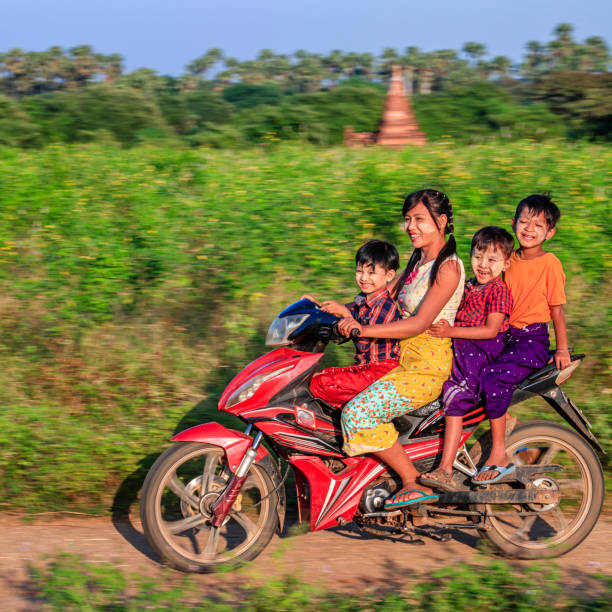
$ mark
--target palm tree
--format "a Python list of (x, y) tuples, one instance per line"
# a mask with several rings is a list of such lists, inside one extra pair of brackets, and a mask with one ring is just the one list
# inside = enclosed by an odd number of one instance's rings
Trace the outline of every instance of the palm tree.
[(359, 63), (358, 74), (363, 77), (367, 81), (371, 81), (373, 77), (374, 58), (371, 53), (366, 52), (359, 54)]
[(404, 85), (408, 96), (412, 95), (414, 88), (417, 72), (419, 68), (423, 67), (424, 63), (424, 55), (417, 46), (409, 46), (404, 49), (404, 53), (400, 60), (401, 65), (405, 67), (404, 72)]
[(205, 74), (214, 64), (223, 59), (223, 53), (221, 49), (217, 48), (211, 48), (198, 58), (189, 63), (186, 67), (187, 70), (190, 74), (203, 77)]
[(248, 60), (240, 63), (240, 73), (242, 82), (256, 85), (262, 83), (265, 79), (265, 68), (264, 63), (256, 59), (257, 60)]
[(105, 81), (111, 84), (115, 82), (121, 75), (123, 70), (123, 59), (122, 55), (116, 53), (114, 54), (100, 56), (100, 60), (102, 72), (103, 72)]
[(225, 68), (217, 76), (217, 80), (225, 84), (229, 84), (233, 81), (239, 81), (241, 74), (241, 63), (238, 59), (231, 57), (225, 57), (223, 61)]
[(475, 67), (476, 73), (478, 78), (482, 80), (488, 80), (490, 76), (493, 71), (493, 66), (491, 62), (484, 60), (478, 60)]
[(591, 36), (584, 41), (585, 56), (586, 64), (585, 69), (592, 72), (608, 72), (610, 68), (610, 56), (609, 49), (604, 39), (598, 36)]
[(294, 53), (294, 57), (298, 60), (292, 67), (290, 75), (290, 80), (299, 92), (310, 92), (318, 90), (324, 77), (325, 71), (321, 56), (318, 54), (313, 54), (303, 50), (299, 50)]
[(44, 59), (44, 64), (43, 71), (47, 90), (51, 91), (59, 89), (65, 86), (66, 79), (69, 71), (68, 67), (69, 61), (59, 46), (53, 46), (43, 53)]
[(548, 68), (548, 58), (545, 46), (540, 42), (532, 40), (527, 43), (526, 46), (527, 52), (525, 56), (525, 62), (521, 66), (521, 72), (529, 78), (533, 78)]
[(576, 44), (572, 37), (573, 29), (572, 24), (562, 23), (557, 25), (554, 31), (556, 38), (548, 44), (548, 49), (551, 54), (553, 62), (553, 69), (577, 69)]
[(497, 56), (493, 58), (490, 64), (491, 68), (491, 72), (500, 78), (507, 78), (509, 75), (509, 71), (512, 63), (509, 57), (503, 56)]
[(278, 66), (276, 53), (270, 49), (263, 49), (258, 54), (256, 60), (259, 65), (259, 69), (262, 75), (263, 79), (267, 81), (276, 79)]
[(474, 64), (477, 60), (486, 55), (486, 46), (483, 44), (475, 42), (467, 42), (463, 45), (462, 50), (468, 57)]
[(199, 76), (192, 74), (185, 74), (180, 76), (177, 82), (178, 87), (181, 92), (193, 91), (199, 89), (203, 84), (204, 80)]
[(289, 57), (285, 54), (280, 54), (275, 56), (274, 63), (274, 79), (282, 86), (286, 87), (288, 83), (291, 70), (291, 63)]
[(118, 77), (117, 83), (123, 85), (142, 90), (150, 93), (154, 93), (160, 91), (164, 87), (165, 81), (155, 70), (147, 68), (140, 68)]
[(23, 89), (23, 83), (26, 77), (26, 69), (27, 56), (26, 52), (18, 48), (14, 48), (2, 55), (2, 61), (0, 65), (0, 72), (7, 73), (5, 84), (7, 94), (13, 96), (17, 97), (21, 89)]
[(452, 49), (443, 49), (429, 53), (424, 55), (424, 66), (433, 69), (437, 88), (443, 87), (443, 84), (448, 81), (457, 81), (457, 70), (458, 66), (467, 66), (465, 60), (460, 60), (457, 55), (456, 51)]
[(556, 26), (553, 32), (557, 39), (558, 40), (567, 44), (573, 42), (572, 35), (574, 28), (571, 24), (565, 23), (561, 23)]
[(69, 49), (69, 59), (67, 81), (67, 87), (81, 86), (85, 85), (90, 79), (100, 71), (100, 56), (94, 52), (90, 45), (80, 45)]
[(343, 74), (345, 57), (344, 53), (340, 50), (334, 49), (327, 55), (322, 57), (322, 65), (328, 73), (328, 78), (333, 81), (338, 82)]
[(400, 58), (395, 48), (387, 47), (382, 52), (379, 61), (378, 73), (383, 81), (388, 81), (390, 78), (392, 70), (392, 66), (400, 64)]
[(342, 63), (343, 73), (346, 76), (354, 76), (358, 71), (361, 65), (362, 59), (362, 55), (356, 52), (352, 51), (345, 55)]

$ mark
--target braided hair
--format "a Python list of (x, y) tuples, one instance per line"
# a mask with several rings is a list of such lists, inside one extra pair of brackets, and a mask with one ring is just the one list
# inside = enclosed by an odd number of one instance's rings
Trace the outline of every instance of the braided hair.
[[(440, 265), (450, 256), (456, 253), (456, 243), (453, 235), (454, 229), (452, 206), (447, 196), (442, 192), (431, 189), (425, 189), (416, 191), (408, 195), (404, 202), (402, 212), (403, 216), (417, 204), (422, 203), (428, 210), (435, 224), (439, 228), (438, 217), (446, 214), (447, 220), (444, 233), (450, 235), (448, 239), (435, 260), (430, 273), (430, 286), (435, 282)], [(414, 270), (421, 257), (421, 248), (415, 248), (397, 284), (394, 293), (396, 298), (408, 275)]]

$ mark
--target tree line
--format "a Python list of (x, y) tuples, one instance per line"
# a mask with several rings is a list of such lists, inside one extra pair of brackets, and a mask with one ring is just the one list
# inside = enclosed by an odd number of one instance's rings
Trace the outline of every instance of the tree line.
[(194, 144), (218, 146), (265, 139), (301, 138), (322, 144), (332, 144), (341, 140), (342, 122), (364, 130), (376, 129), (392, 65), (404, 65), (407, 87), (414, 92), (414, 110), (430, 139), (445, 134), (472, 142), (489, 136), (546, 138), (560, 136), (608, 140), (610, 132), (610, 52), (605, 40), (595, 35), (576, 42), (571, 24), (558, 24), (550, 42), (528, 41), (523, 61), (517, 65), (504, 55), (488, 59), (485, 44), (467, 41), (460, 51), (445, 49), (427, 52), (411, 45), (402, 52), (388, 47), (378, 55), (334, 50), (325, 55), (300, 50), (289, 56), (265, 48), (253, 60), (240, 61), (227, 56), (218, 48), (210, 49), (189, 63), (180, 77), (161, 75), (147, 67), (125, 73), (121, 54), (98, 54), (88, 44), (64, 50), (57, 46), (42, 52), (14, 49), (0, 55), (0, 143), (35, 146), (55, 141), (73, 142), (108, 137), (128, 145), (142, 139), (179, 136)]

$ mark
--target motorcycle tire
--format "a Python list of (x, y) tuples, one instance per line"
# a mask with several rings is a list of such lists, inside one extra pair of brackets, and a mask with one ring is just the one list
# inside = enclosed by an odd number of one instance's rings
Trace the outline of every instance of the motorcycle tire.
[(225, 523), (217, 529), (210, 525), (207, 509), (225, 487), (231, 476), (223, 449), (210, 444), (181, 442), (169, 447), (153, 464), (144, 482), (140, 503), (140, 512), (144, 533), (151, 546), (164, 562), (181, 571), (203, 573), (211, 571), (220, 566), (236, 566), (245, 561), (254, 559), (267, 546), (279, 523), (279, 492), (274, 490), (273, 478), (262, 464), (271, 464), (275, 470), (273, 462), (264, 460), (251, 466), (247, 479)]
[[(510, 458), (516, 465), (559, 464), (564, 470), (549, 472), (544, 472), (533, 481), (534, 485), (560, 491), (561, 497), (558, 503), (545, 505), (539, 504), (529, 504), (506, 506), (489, 504), (475, 506), (480, 511), (489, 514), (487, 530), (480, 530), (481, 536), (492, 543), (504, 556), (522, 559), (552, 558), (565, 554), (580, 544), (589, 534), (598, 520), (604, 500), (605, 483), (601, 464), (592, 447), (577, 433), (562, 425), (545, 421), (533, 421), (517, 426), (506, 440), (506, 449)], [(493, 487), (523, 487), (517, 482), (505, 484), (487, 485)]]

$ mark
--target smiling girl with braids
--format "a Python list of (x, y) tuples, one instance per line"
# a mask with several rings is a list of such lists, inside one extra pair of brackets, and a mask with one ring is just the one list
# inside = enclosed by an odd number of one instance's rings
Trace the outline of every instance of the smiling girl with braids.
[(402, 320), (382, 325), (362, 326), (350, 317), (342, 320), (338, 326), (341, 332), (348, 336), (352, 329), (358, 329), (363, 338), (400, 338), (400, 366), (383, 377), (354, 398), (343, 409), (342, 424), (345, 441), (344, 450), (349, 456), (372, 453), (392, 468), (402, 480), (402, 488), (386, 502), (385, 508), (389, 509), (416, 503), (429, 503), (439, 499), (430, 489), (416, 483), (419, 473), (405, 453), (391, 420), (437, 399), (450, 374), (452, 363), (452, 346), (450, 338), (437, 338), (427, 334), (427, 329), (438, 320), (445, 319), (452, 324), (462, 296), (465, 276), (462, 261), (457, 257), (453, 229), (452, 206), (444, 194), (435, 190), (425, 189), (409, 194), (403, 205), (405, 228), (415, 248), (404, 272), (390, 289), (400, 302)]

